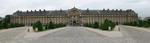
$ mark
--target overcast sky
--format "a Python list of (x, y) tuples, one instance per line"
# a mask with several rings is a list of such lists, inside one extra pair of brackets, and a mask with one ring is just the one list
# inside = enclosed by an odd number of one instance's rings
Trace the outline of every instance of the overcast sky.
[(27, 10), (37, 10), (41, 9), (52, 10), (67, 9), (69, 9), (73, 7), (75, 3), (75, 6), (80, 9), (88, 9), (86, 8), (93, 9), (104, 9), (102, 8), (109, 9), (124, 9), (124, 10), (128, 9), (132, 9), (137, 13), (139, 14), (139, 17), (145, 17), (150, 16), (150, 11), (149, 13), (150, 9), (150, 0), (0, 0), (0, 17), (3, 17), (8, 14), (13, 14), (13, 12), (16, 12), (18, 10), (26, 11)]

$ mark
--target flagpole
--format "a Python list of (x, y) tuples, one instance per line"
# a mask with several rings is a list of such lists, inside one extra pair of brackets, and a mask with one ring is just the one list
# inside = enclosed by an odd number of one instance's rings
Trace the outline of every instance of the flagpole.
[(75, 1), (76, 0), (73, 0), (74, 4), (74, 5), (73, 5), (75, 9)]

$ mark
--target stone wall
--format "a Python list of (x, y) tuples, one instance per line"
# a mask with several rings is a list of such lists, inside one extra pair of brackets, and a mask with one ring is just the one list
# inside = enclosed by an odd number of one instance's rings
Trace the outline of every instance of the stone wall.
[[(92, 24), (90, 23), (99, 22), (99, 24), (105, 23), (104, 22), (104, 20), (107, 19), (111, 20), (112, 22), (122, 24), (126, 22), (133, 22), (138, 20), (138, 17), (135, 15), (82, 15), (80, 19), (78, 20), (80, 20), (82, 24), (87, 23)], [(14, 23), (29, 25), (33, 25), (35, 22), (40, 21), (41, 21), (42, 24), (45, 25), (49, 23), (51, 21), (57, 24), (60, 23), (68, 24), (70, 21), (69, 22), (70, 18), (66, 17), (58, 17), (44, 16), (11, 16), (11, 20), (10, 18), (11, 23), (12, 23), (16, 24)]]

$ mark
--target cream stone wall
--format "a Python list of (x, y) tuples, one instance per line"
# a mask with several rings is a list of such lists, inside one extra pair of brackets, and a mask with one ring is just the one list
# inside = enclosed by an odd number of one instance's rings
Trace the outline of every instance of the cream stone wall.
[[(10, 21), (12, 22), (10, 23), (15, 23), (29, 25), (34, 25), (32, 24), (38, 21), (41, 21), (42, 24), (45, 25), (49, 23), (51, 21), (57, 24), (60, 23), (64, 23), (65, 24), (69, 23), (69, 19), (71, 18), (63, 17), (59, 17), (45, 16), (12, 16)], [(111, 20), (111, 21), (116, 23), (119, 22), (117, 23), (122, 24), (126, 22), (132, 22), (137, 21), (137, 16), (135, 15), (128, 15), (130, 16), (122, 15), (83, 15), (83, 17), (79, 20), (84, 24), (85, 23), (89, 23), (90, 24), (95, 22), (99, 22), (99, 24), (105, 23), (104, 22), (104, 20), (107, 19)]]

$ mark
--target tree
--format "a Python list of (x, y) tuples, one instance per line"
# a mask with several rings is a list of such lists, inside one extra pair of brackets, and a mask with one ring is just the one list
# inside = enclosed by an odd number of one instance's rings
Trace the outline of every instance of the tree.
[(0, 21), (0, 24), (2, 24), (2, 21)]
[(83, 24), (85, 27), (89, 27), (89, 25), (90, 24), (87, 23)]
[(115, 26), (115, 25), (116, 24), (111, 21), (107, 19), (105, 19), (104, 24), (100, 24), (102, 25), (98, 28), (104, 30), (109, 30), (109, 28), (110, 26), (112, 31), (113, 30)]
[(38, 21), (36, 25), (37, 25), (38, 31), (42, 31), (43, 29), (42, 25), (40, 21)]
[(98, 28), (99, 27), (99, 23), (97, 22), (95, 22), (92, 27), (94, 28)]
[(111, 21), (110, 20), (110, 25), (112, 31), (115, 27), (117, 25)]
[(38, 22), (34, 23), (33, 28), (35, 32), (36, 28), (38, 28), (38, 31), (42, 31), (43, 29), (42, 25), (40, 21), (36, 21)]
[(50, 21), (48, 25), (48, 29), (54, 29), (55, 27), (54, 23), (51, 21)]
[(5, 17), (6, 23), (10, 23), (10, 16), (12, 15), (6, 15)]
[(141, 27), (150, 27), (150, 19), (149, 19), (146, 21), (138, 20), (138, 22), (134, 21), (136, 22), (133, 22), (125, 23), (125, 25), (128, 25)]
[(107, 19), (105, 19), (104, 23), (100, 25), (102, 26), (98, 27), (103, 30), (108, 30), (109, 24), (109, 20)]
[(141, 20), (138, 21), (138, 26), (141, 27), (143, 26), (143, 21)]
[(35, 22), (33, 25), (33, 30), (35, 31), (37, 26)]
[(133, 23), (133, 26), (136, 26), (137, 24), (137, 22), (135, 20)]
[(99, 27), (99, 29), (106, 30), (108, 30), (108, 26), (105, 24), (101, 24)]
[(45, 27), (46, 31), (48, 29), (48, 25), (46, 25)]
[(149, 27), (149, 23), (148, 25), (147, 21), (144, 21), (144, 23), (143, 27)]
[(10, 23), (10, 15), (6, 15), (4, 19), (2, 19), (1, 23), (4, 28), (8, 28), (8, 26)]
[(56, 24), (55, 28), (56, 27), (62, 27), (67, 26), (65, 24), (62, 23)]
[(8, 28), (16, 27), (25, 26), (22, 24), (12, 24), (10, 23), (10, 19), (11, 15), (6, 15), (5, 18), (2, 19), (2, 21), (0, 21), (0, 28), (5, 28), (3, 29)]
[(8, 24), (6, 19), (5, 17), (2, 21), (2, 24), (4, 28), (8, 28)]
[(148, 18), (147, 23), (150, 27), (150, 19), (149, 20)]

